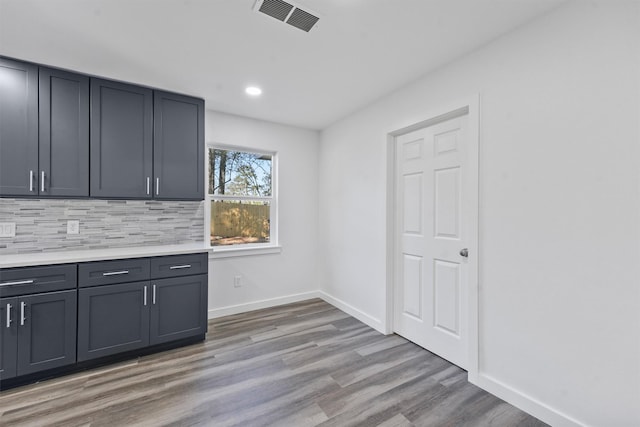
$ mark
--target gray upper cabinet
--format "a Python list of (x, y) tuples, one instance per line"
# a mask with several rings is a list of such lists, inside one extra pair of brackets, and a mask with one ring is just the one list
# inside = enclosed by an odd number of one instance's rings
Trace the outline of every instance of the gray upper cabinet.
[(0, 179), (0, 197), (36, 197), (183, 200), (204, 200), (204, 170), (204, 100), (129, 84), (102, 79), (0, 57)]
[(91, 125), (90, 162), (90, 197), (107, 198), (119, 198), (148, 199), (152, 197), (153, 138), (153, 93), (151, 89), (95, 78), (91, 78), (91, 108), (90, 121)]
[(154, 91), (154, 199), (181, 199), (204, 200), (204, 100), (160, 91)]
[(89, 77), (6, 59), (0, 59), (0, 80), (8, 84), (0, 84), (0, 196), (32, 196), (85, 197), (89, 196)]
[(89, 77), (42, 67), (39, 74), (39, 92), (40, 96), (39, 107), (39, 172), (37, 183), (40, 196), (69, 197), (89, 197)]
[(38, 170), (38, 69), (36, 65), (0, 58), (0, 115), (0, 196), (30, 196), (38, 194), (36, 183)]

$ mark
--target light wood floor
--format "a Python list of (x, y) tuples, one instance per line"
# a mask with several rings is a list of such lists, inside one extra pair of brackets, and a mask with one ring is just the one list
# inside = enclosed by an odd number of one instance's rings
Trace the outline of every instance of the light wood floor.
[(541, 422), (467, 382), (466, 372), (425, 350), (397, 336), (384, 336), (321, 300), (312, 300), (223, 318), (210, 321), (207, 340), (203, 343), (0, 393), (0, 426), (158, 426), (163, 425), (186, 426), (344, 426), (499, 426), (546, 426)]

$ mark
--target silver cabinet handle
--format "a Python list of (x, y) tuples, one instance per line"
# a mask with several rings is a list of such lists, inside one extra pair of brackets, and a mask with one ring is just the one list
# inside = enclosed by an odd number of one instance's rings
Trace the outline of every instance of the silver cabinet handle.
[(26, 319), (25, 312), (26, 305), (25, 301), (20, 303), (21, 307), (21, 319), (20, 324), (22, 327), (25, 323)]
[(30, 170), (29, 173), (29, 191), (32, 192), (34, 191), (34, 175), (33, 170)]
[(183, 265), (178, 265), (169, 267), (170, 270), (177, 269), (191, 268), (191, 266), (190, 264), (187, 264)]
[(12, 322), (11, 315), (12, 306), (11, 304), (7, 304), (6, 309), (7, 310), (6, 317), (6, 327), (9, 328)]
[(159, 183), (160, 179), (158, 176), (156, 179), (156, 195), (159, 195)]
[(462, 248), (464, 249), (461, 249), (459, 253), (460, 255), (460, 256), (464, 257), (468, 257), (469, 253), (468, 249), (466, 248)]
[(45, 171), (41, 171), (41, 192), (44, 192), (45, 190)]
[(156, 303), (156, 286), (154, 283), (153, 287), (152, 300), (152, 304), (155, 305)]
[(127, 270), (121, 270), (123, 271), (117, 271), (101, 273), (104, 275), (102, 276), (107, 276), (120, 275), (127, 274), (130, 272)]
[(19, 285), (28, 284), (32, 284), (34, 283), (34, 279), (29, 279), (31, 280), (25, 280), (8, 282), (0, 283), (0, 287), (3, 286)]
[(148, 305), (147, 304), (147, 287), (145, 284), (144, 288), (143, 303), (144, 306)]
[(150, 195), (150, 177), (147, 177), (146, 180), (146, 194), (149, 195)]

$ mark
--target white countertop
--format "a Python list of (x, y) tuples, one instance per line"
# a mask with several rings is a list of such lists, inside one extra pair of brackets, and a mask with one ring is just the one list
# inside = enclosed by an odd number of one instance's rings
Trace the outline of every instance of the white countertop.
[(211, 252), (210, 247), (203, 242), (199, 243), (195, 243), (171, 245), (114, 248), (102, 249), (97, 249), (66, 251), (30, 253), (22, 254), (0, 255), (0, 268), (5, 268), (69, 263), (130, 258), (135, 258), (203, 252)]

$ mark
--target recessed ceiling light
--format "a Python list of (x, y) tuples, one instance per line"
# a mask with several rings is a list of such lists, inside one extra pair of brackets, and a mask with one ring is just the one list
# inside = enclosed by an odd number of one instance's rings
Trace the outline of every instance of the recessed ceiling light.
[(260, 87), (252, 86), (250, 86), (245, 89), (245, 91), (246, 93), (251, 96), (258, 96), (262, 94), (262, 89), (258, 88)]

